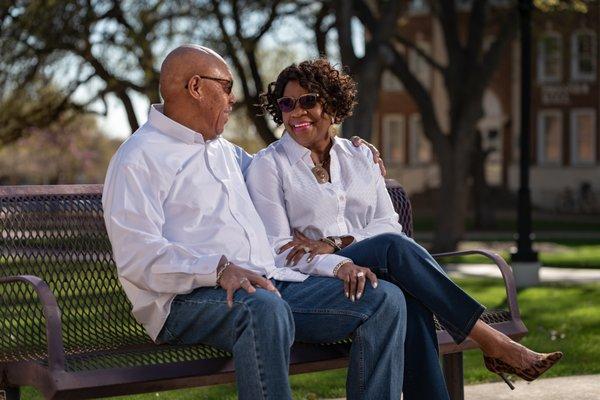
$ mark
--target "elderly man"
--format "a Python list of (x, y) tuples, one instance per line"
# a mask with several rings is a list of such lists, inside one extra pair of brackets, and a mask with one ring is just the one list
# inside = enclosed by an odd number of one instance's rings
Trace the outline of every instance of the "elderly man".
[(161, 68), (160, 90), (165, 105), (152, 105), (147, 122), (121, 146), (111, 161), (104, 186), (103, 201), (106, 224), (121, 282), (133, 306), (133, 314), (157, 343), (203, 343), (233, 352), (240, 399), (291, 399), (288, 379), (289, 351), (294, 340), (306, 342), (332, 342), (353, 336), (346, 395), (352, 399), (399, 399), (402, 385), (405, 324), (405, 302), (401, 291), (393, 285), (375, 278), (360, 300), (352, 301), (343, 296), (343, 281), (333, 277), (335, 268), (351, 260), (334, 255), (324, 255), (311, 261), (322, 276), (308, 276), (285, 266), (284, 255), (274, 256), (261, 221), (253, 206), (244, 183), (243, 172), (252, 159), (244, 151), (220, 137), (235, 100), (232, 90), (232, 75), (225, 61), (212, 50), (199, 46), (180, 46), (168, 55)]

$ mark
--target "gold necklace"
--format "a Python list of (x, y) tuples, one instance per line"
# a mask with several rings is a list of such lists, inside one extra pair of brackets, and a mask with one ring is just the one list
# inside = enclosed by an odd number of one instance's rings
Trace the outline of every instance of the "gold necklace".
[(327, 182), (329, 182), (330, 176), (329, 178), (329, 174), (324, 166), (326, 164), (329, 162), (330, 157), (328, 157), (320, 163), (315, 163), (315, 165), (311, 170), (316, 179), (319, 184), (323, 184)]

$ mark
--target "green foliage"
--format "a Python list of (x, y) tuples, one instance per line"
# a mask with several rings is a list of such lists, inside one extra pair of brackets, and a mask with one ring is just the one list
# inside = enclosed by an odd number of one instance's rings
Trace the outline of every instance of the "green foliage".
[[(566, 246), (551, 242), (543, 242), (536, 244), (543, 248), (539, 253), (539, 258), (543, 266), (563, 268), (600, 268), (600, 244), (596, 243), (570, 243)], [(468, 256), (451, 257), (440, 260), (443, 263), (451, 263), (481, 264), (490, 263), (489, 259), (485, 257), (476, 255)], [(505, 260), (510, 260), (510, 255), (508, 250), (503, 250), (498, 252)], [(553, 245), (559, 248), (556, 251), (552, 249)], [(480, 246), (468, 246), (472, 248)]]
[[(27, 123), (13, 142), (0, 148), (0, 184), (55, 184), (78, 183), (102, 183), (110, 158), (118, 146), (120, 141), (109, 139), (100, 132), (93, 117), (72, 112), (66, 112), (57, 120), (42, 128), (35, 125), (31, 125), (32, 121), (22, 121)], [(42, 123), (48, 123), (48, 119), (44, 119)]]
[(27, 86), (17, 88), (0, 99), (0, 148), (15, 141), (31, 132), (33, 128), (39, 128), (47, 126), (66, 112), (71, 107), (67, 97), (54, 86), (44, 84), (40, 81), (36, 81)]

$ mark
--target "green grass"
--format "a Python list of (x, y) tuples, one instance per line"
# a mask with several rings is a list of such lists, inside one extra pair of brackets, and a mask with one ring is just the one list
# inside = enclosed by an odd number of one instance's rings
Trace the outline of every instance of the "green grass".
[[(577, 268), (600, 268), (600, 244), (592, 244), (588, 243), (580, 244), (576, 244), (569, 242), (555, 242), (558, 244), (568, 246), (567, 250), (556, 252), (540, 252), (539, 257), (542, 265), (554, 267)], [(450, 262), (459, 263), (490, 263), (490, 260), (482, 256), (461, 256), (459, 257), (446, 258), (441, 261), (444, 263)], [(508, 250), (498, 252), (506, 260), (510, 260), (510, 255)]]
[[(523, 319), (530, 332), (521, 342), (537, 351), (551, 351), (559, 349), (566, 353), (562, 361), (545, 375), (547, 377), (592, 374), (600, 373), (600, 327), (600, 284), (589, 284), (585, 285), (547, 285), (523, 290), (519, 294), (519, 303)], [(291, 383), (295, 399), (335, 398), (344, 396), (346, 371), (338, 370), (298, 375), (291, 377)], [(198, 388), (123, 397), (118, 399), (137, 400), (163, 399), (176, 400), (199, 399), (211, 400), (236, 398), (234, 385), (220, 385), (206, 388)], [(504, 305), (505, 299), (504, 288), (498, 279), (466, 278), (458, 281), (464, 289), (488, 307), (499, 307)], [(465, 382), (470, 383), (478, 383), (499, 380), (496, 376), (488, 372), (483, 366), (480, 352), (476, 351), (465, 352)], [(26, 388), (22, 396), (23, 400), (37, 400), (42, 398), (34, 389)]]
[[(588, 219), (584, 220), (578, 217), (569, 218), (569, 216), (559, 215), (555, 217), (551, 215), (550, 216), (538, 217), (534, 212), (533, 216), (532, 227), (533, 231), (565, 231), (572, 232), (576, 231), (593, 232), (597, 232), (600, 219), (597, 215), (590, 215)], [(426, 215), (418, 210), (414, 212), (415, 217), (413, 223), (415, 232), (434, 231), (436, 217), (430, 215)], [(515, 232), (517, 226), (516, 217), (504, 217), (500, 216), (497, 220), (496, 225), (493, 229), (486, 229), (490, 231), (504, 231)], [(466, 231), (475, 230), (474, 221), (472, 217), (467, 217), (465, 223)]]

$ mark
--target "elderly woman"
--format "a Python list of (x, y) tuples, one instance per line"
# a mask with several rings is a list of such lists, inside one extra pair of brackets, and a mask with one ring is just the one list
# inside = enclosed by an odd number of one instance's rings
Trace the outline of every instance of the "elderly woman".
[[(284, 124), (285, 132), (281, 139), (260, 152), (254, 159), (247, 172), (246, 181), (253, 201), (264, 223), (271, 243), (279, 255), (287, 257), (289, 267), (309, 274), (337, 277), (345, 282), (345, 295), (349, 302), (359, 301), (365, 290), (377, 290), (377, 275), (398, 285), (405, 293), (408, 317), (405, 346), (404, 399), (449, 399), (441, 371), (433, 315), (435, 314), (458, 344), (469, 337), (478, 343), (483, 351), (486, 368), (504, 377), (503, 373), (514, 373), (527, 380), (535, 379), (560, 359), (563, 353), (539, 354), (515, 342), (478, 319), (485, 309), (451, 281), (427, 251), (403, 233), (378, 167), (372, 161), (372, 155), (366, 146), (354, 147), (348, 140), (335, 137), (332, 128), (351, 115), (355, 103), (356, 87), (352, 78), (332, 67), (327, 60), (317, 59), (286, 67), (262, 96), (263, 107), (272, 117), (276, 124)], [(349, 258), (344, 264), (328, 265), (326, 254), (332, 253)], [(371, 288), (364, 284), (369, 279)]]

